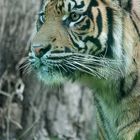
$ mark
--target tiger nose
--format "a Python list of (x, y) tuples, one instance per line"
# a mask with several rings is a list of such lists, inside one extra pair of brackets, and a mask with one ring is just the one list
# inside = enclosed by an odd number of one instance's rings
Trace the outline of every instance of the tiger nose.
[(45, 45), (32, 45), (32, 47), (31, 48), (34, 53), (35, 53), (36, 57), (40, 58), (45, 54), (51, 49), (51, 45), (43, 46)]

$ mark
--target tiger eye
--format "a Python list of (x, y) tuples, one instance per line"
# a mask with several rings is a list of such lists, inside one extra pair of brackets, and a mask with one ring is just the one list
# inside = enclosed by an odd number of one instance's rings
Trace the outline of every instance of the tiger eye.
[(80, 14), (74, 12), (73, 11), (70, 15), (71, 20), (73, 21), (77, 21), (81, 16)]

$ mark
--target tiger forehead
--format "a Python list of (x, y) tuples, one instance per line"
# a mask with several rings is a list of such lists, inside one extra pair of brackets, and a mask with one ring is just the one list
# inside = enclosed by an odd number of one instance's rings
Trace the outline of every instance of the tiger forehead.
[(46, 0), (44, 3), (44, 9), (43, 7), (44, 11), (46, 9), (48, 5), (53, 6), (55, 5), (58, 9), (63, 10), (65, 10), (65, 12), (69, 12), (73, 10), (78, 10), (85, 11), (87, 8), (90, 2), (90, 0)]

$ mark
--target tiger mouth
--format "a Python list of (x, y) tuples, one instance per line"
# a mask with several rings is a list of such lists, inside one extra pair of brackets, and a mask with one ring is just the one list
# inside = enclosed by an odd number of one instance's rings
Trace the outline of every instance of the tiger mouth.
[(44, 55), (44, 56), (40, 58), (36, 57), (31, 54), (30, 56), (29, 54), (29, 61), (30, 61), (32, 66), (35, 71), (42, 71), (40, 72), (45, 73), (43, 72), (51, 74), (56, 72), (57, 73), (61, 73), (63, 75), (68, 75), (74, 71), (74, 70), (75, 69), (70, 66), (69, 66), (68, 62), (69, 64), (68, 60), (69, 62), (70, 57), (72, 57), (73, 53), (61, 54), (63, 53), (59, 54), (58, 53), (56, 54), (50, 54)]
[(50, 64), (55, 64), (53, 65), (57, 64), (60, 64), (61, 63), (66, 59), (72, 56), (73, 54), (74, 53), (62, 54), (64, 53), (60, 54), (50, 54), (44, 55), (44, 56), (40, 58), (36, 57), (33, 53), (30, 53), (29, 56), (29, 60), (32, 64), (33, 63), (36, 61), (37, 63), (37, 60), (40, 64), (41, 65), (46, 65), (47, 63)]
[(47, 55), (41, 58), (40, 60), (42, 65), (50, 64), (56, 66), (54, 65), (63, 64), (64, 63), (66, 59), (70, 58), (72, 55), (72, 53), (68, 53), (70, 54), (53, 54)]
[(45, 56), (49, 59), (59, 59), (60, 57), (60, 59), (69, 57), (73, 55), (75, 53), (50, 53), (52, 54), (48, 54)]

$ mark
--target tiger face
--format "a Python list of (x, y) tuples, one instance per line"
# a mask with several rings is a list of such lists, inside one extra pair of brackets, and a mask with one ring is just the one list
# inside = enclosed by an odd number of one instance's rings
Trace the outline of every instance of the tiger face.
[(29, 54), (29, 59), (33, 68), (36, 72), (40, 78), (48, 83), (59, 83), (63, 82), (68, 79), (73, 79), (79, 76), (85, 75), (89, 75), (93, 76), (97, 78), (106, 78), (113, 77), (113, 74), (119, 73), (121, 63), (122, 55), (121, 41), (122, 37), (121, 14), (110, 6), (111, 5), (109, 1), (97, 0), (45, 0), (42, 5), (37, 22), (37, 31), (32, 41), (31, 51)]

